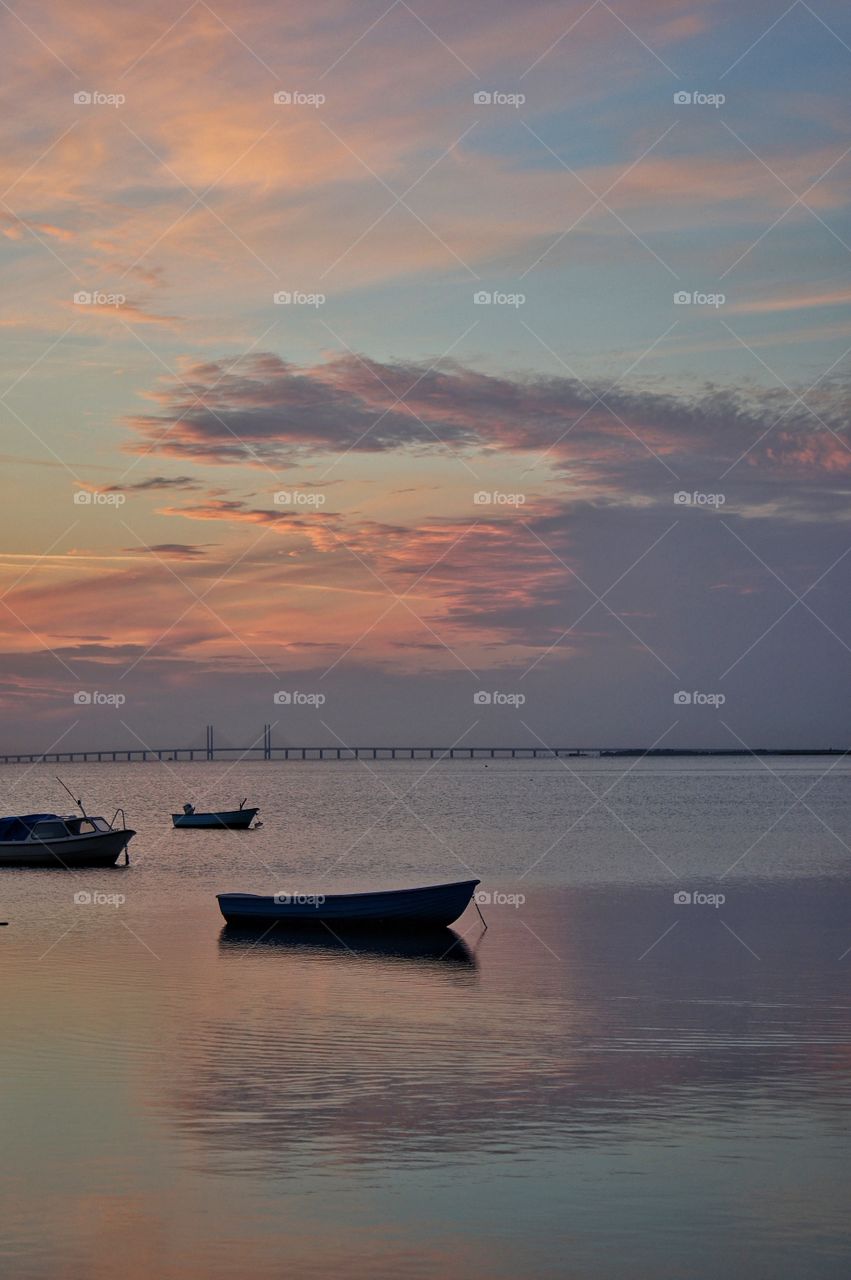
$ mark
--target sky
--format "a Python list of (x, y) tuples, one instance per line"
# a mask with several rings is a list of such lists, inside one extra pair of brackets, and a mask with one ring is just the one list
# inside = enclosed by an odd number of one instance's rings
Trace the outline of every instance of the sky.
[(851, 11), (834, 1), (618, 0), (571, 4), (434, 0), (114, 4), (24, 1), (2, 8), (0, 415), (5, 492), (0, 580), (2, 751), (200, 745), (211, 722), (221, 743), (249, 745), (270, 722), (276, 744), (811, 748), (848, 746), (851, 291)]

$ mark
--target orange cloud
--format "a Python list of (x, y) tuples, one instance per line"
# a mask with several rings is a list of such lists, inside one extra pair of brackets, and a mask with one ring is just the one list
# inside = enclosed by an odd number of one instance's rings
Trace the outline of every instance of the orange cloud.
[(815, 293), (811, 290), (798, 294), (785, 294), (766, 298), (736, 302), (727, 307), (729, 312), (748, 314), (764, 314), (848, 305), (851, 301), (851, 289), (844, 287), (825, 287)]

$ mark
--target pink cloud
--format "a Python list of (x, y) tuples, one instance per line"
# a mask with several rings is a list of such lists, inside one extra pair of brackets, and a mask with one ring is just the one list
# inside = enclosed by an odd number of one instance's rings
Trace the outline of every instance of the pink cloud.
[[(739, 393), (711, 389), (692, 395), (591, 386), (568, 376), (494, 376), (446, 360), (437, 368), (410, 363), (387, 364), (356, 357), (336, 357), (320, 365), (300, 367), (269, 353), (250, 356), (234, 368), (214, 360), (188, 367), (179, 383), (165, 379), (151, 395), (162, 414), (136, 416), (129, 423), (142, 439), (129, 448), (204, 462), (275, 468), (312, 455), (406, 452), (452, 454), (522, 453), (542, 460), (562, 474), (576, 473), (585, 492), (615, 496), (629, 473), (634, 492), (651, 491), (680, 467), (723, 467), (747, 450), (768, 482), (806, 463), (815, 472), (847, 466), (851, 452), (824, 451), (831, 427), (839, 437), (845, 430), (847, 403), (841, 387), (812, 393), (809, 402), (818, 409), (821, 423), (803, 407), (780, 401), (774, 391)], [(771, 434), (780, 419), (784, 432)], [(660, 459), (676, 465), (668, 473)]]

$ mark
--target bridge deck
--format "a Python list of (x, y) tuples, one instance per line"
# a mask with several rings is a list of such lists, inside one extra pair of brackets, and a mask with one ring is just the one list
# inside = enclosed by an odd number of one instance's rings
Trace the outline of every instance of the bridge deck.
[(719, 757), (758, 756), (839, 756), (847, 753), (847, 749), (774, 750), (737, 748), (731, 749), (677, 749), (532, 747), (456, 746), (452, 747), (388, 746), (273, 746), (268, 742), (243, 748), (218, 746), (183, 748), (145, 748), (23, 753), (0, 753), (0, 764), (35, 764), (204, 761), (227, 760), (305, 761), (453, 759), (462, 760), (601, 758), (643, 756), (672, 758), (694, 755)]

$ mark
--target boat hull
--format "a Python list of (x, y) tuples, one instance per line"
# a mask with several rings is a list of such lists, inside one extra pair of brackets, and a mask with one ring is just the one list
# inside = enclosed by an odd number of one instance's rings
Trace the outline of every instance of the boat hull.
[(353, 894), (321, 895), (292, 895), (289, 901), (252, 894), (217, 894), (221, 912), (227, 923), (246, 927), (281, 923), (290, 926), (322, 924), (332, 926), (336, 923), (348, 927), (416, 928), (429, 929), (451, 925), (468, 906), (479, 880), (468, 881), (412, 889)]
[(174, 828), (208, 829), (248, 829), (258, 812), (258, 807), (239, 810), (205, 813), (183, 814), (172, 814)]
[(135, 833), (132, 829), (121, 829), (87, 835), (41, 841), (33, 840), (14, 842), (0, 842), (0, 866), (65, 868), (113, 866)]

